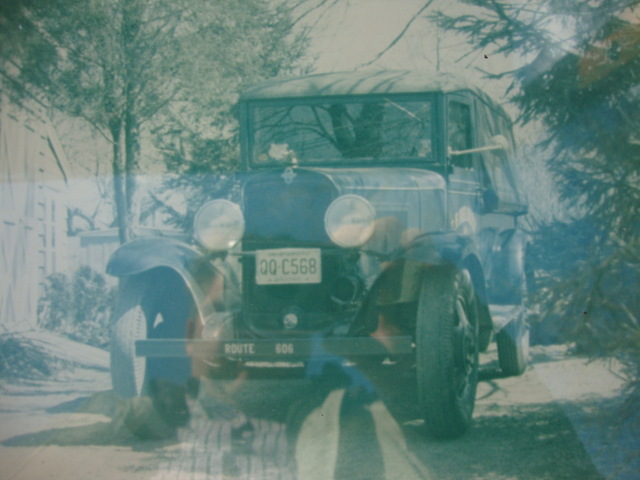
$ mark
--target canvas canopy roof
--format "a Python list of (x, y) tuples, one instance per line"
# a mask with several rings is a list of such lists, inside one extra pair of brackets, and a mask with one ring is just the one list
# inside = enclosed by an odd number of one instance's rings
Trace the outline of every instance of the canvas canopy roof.
[(464, 90), (469, 90), (486, 99), (483, 93), (469, 84), (463, 79), (455, 75), (437, 72), (403, 71), (375, 71), (373, 72), (351, 72), (318, 74), (287, 79), (272, 80), (253, 86), (242, 94), (241, 100), (248, 100), (318, 96), (360, 95), (435, 92), (450, 92)]

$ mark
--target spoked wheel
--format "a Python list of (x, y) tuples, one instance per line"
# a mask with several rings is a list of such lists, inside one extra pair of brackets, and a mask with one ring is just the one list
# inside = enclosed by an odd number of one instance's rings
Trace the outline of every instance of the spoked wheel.
[(474, 407), (478, 376), (478, 310), (470, 277), (467, 271), (449, 267), (440, 267), (427, 271), (423, 280), (418, 304), (416, 338), (418, 395), (428, 433), (437, 438), (453, 438), (462, 435), (470, 426)]
[(147, 274), (124, 279), (121, 287), (112, 327), (111, 350), (111, 373), (114, 392), (125, 397), (139, 396), (148, 393), (149, 382), (153, 379), (163, 379), (181, 385), (186, 383), (191, 374), (191, 361), (187, 358), (140, 357), (135, 355), (135, 341), (156, 338), (173, 338), (184, 339), (187, 331), (187, 322), (192, 309), (191, 297), (184, 284), (171, 275), (161, 273), (156, 276)]

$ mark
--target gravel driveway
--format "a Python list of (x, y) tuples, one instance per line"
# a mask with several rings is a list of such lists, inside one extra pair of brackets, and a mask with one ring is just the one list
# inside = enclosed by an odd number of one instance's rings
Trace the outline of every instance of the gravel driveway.
[[(357, 411), (369, 415), (369, 421), (355, 420), (340, 426), (335, 411), (340, 392), (315, 398), (316, 388), (304, 379), (271, 380), (246, 378), (204, 385), (199, 401), (190, 400), (191, 420), (173, 440), (141, 441), (112, 419), (115, 414), (114, 399), (109, 392), (108, 353), (51, 335), (38, 333), (30, 335), (41, 347), (75, 364), (45, 381), (3, 383), (0, 390), (0, 479), (98, 479), (310, 478), (326, 478), (327, 467), (347, 478), (530, 479), (627, 479), (638, 478), (640, 441), (630, 425), (619, 427), (620, 379), (613, 373), (616, 367), (569, 356), (564, 347), (533, 347), (533, 365), (522, 377), (499, 379), (495, 350), (484, 354), (475, 419), (472, 429), (460, 439), (443, 442), (424, 437), (411, 400), (410, 383), (391, 368), (372, 379), (385, 403), (375, 402)], [(294, 443), (286, 426), (299, 405), (310, 406)]]

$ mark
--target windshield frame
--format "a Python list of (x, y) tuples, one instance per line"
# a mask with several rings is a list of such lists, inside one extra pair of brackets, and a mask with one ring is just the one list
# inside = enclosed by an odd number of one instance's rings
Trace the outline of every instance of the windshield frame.
[[(240, 113), (241, 117), (241, 142), (242, 160), (244, 168), (248, 170), (292, 166), (316, 167), (375, 166), (408, 166), (419, 167), (444, 165), (445, 159), (441, 154), (442, 124), (438, 121), (440, 106), (439, 98), (443, 95), (436, 92), (423, 92), (419, 93), (394, 93), (394, 94), (318, 96), (309, 97), (305, 96), (296, 97), (253, 99), (242, 102)], [(414, 102), (430, 102), (431, 158), (419, 157), (337, 157), (334, 162), (326, 159), (319, 161), (303, 161), (298, 163), (283, 161), (256, 162), (254, 157), (255, 143), (255, 111), (260, 108), (269, 107), (281, 107), (301, 105), (327, 105), (331, 103), (364, 103), (368, 102), (389, 102), (393, 103)]]

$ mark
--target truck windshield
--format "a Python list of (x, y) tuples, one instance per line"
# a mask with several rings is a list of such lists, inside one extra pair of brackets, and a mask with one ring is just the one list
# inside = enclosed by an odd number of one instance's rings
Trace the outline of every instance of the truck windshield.
[(432, 114), (431, 101), (427, 99), (406, 101), (383, 97), (357, 101), (349, 100), (340, 101), (297, 103), (256, 104), (251, 110), (251, 159), (254, 165), (281, 164), (320, 164), (351, 160), (370, 160), (383, 161), (406, 160), (432, 161)]

